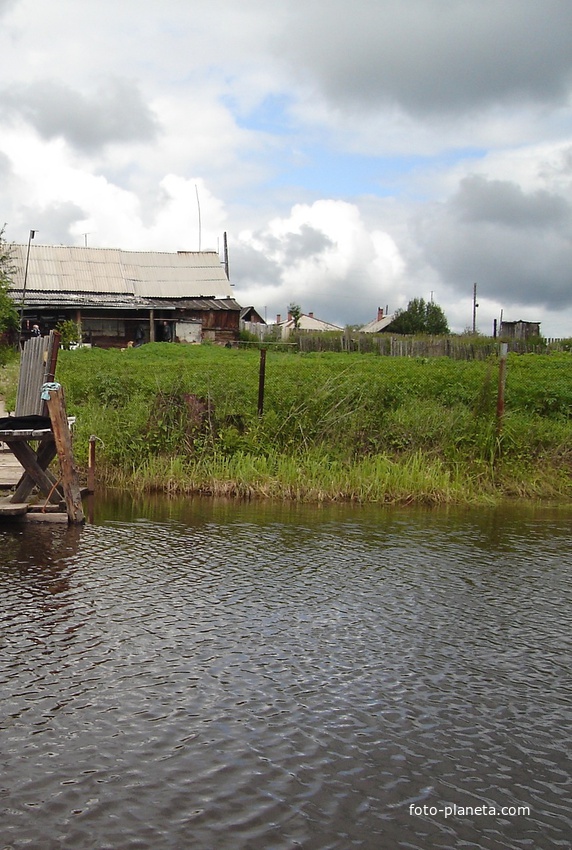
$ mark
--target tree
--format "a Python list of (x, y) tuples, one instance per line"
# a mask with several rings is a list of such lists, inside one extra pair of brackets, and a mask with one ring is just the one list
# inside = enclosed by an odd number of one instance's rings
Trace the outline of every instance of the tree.
[(9, 293), (11, 282), (11, 276), (14, 272), (10, 246), (6, 242), (4, 238), (5, 224), (0, 230), (0, 335), (10, 331), (16, 331), (19, 325), (19, 316), (15, 306), (14, 302)]
[(288, 312), (291, 316), (294, 322), (295, 329), (298, 329), (300, 320), (302, 313), (301, 307), (298, 304), (292, 303), (288, 306)]
[(426, 305), (426, 333), (433, 335), (446, 335), (450, 333), (446, 317), (441, 307), (431, 302)]
[(61, 344), (64, 349), (69, 349), (72, 344), (80, 343), (81, 339), (81, 336), (79, 328), (76, 322), (70, 319), (61, 322), (56, 326), (56, 330), (60, 333)]
[(388, 327), (389, 331), (400, 334), (420, 334), (443, 335), (450, 333), (446, 317), (441, 307), (432, 302), (427, 303), (421, 298), (415, 298), (410, 301), (406, 310), (398, 310), (394, 319)]

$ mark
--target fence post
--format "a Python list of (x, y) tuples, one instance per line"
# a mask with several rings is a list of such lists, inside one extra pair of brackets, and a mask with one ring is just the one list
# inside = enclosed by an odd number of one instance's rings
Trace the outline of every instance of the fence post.
[(260, 351), (259, 380), (258, 405), (258, 415), (263, 416), (264, 406), (265, 376), (266, 352), (266, 348), (261, 348)]
[(96, 442), (97, 438), (95, 435), (91, 435), (89, 439), (88, 469), (87, 476), (87, 488), (89, 493), (93, 494), (95, 490), (95, 477), (96, 455)]
[(506, 343), (501, 343), (500, 348), (499, 373), (498, 382), (497, 409), (497, 421), (496, 425), (497, 433), (497, 437), (500, 436), (502, 429), (502, 422), (504, 414), (505, 404), (505, 395), (506, 373), (508, 346)]

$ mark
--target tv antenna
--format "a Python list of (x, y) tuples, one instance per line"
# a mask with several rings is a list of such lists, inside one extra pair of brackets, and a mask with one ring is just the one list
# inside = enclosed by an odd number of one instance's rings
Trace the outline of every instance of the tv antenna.
[(201, 238), (202, 234), (201, 217), (201, 213), (199, 196), (198, 187), (195, 183), (196, 196), (198, 212), (198, 251), (201, 252)]

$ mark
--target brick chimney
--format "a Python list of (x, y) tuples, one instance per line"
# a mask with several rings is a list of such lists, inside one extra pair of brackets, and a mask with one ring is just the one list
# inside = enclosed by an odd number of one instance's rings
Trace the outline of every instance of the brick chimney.
[(279, 324), (281, 323), (281, 314), (277, 314), (276, 319), (276, 323)]
[(308, 316), (313, 319), (314, 318), (314, 314), (313, 312), (309, 312)]
[(384, 313), (383, 308), (379, 307), (378, 306), (377, 317), (377, 321), (381, 321), (384, 317)]
[(287, 321), (292, 321), (292, 314), (289, 310), (287, 316)]

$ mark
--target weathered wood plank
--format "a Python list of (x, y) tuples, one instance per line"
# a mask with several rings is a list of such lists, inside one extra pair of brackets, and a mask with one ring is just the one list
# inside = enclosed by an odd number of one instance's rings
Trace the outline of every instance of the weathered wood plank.
[(28, 510), (28, 503), (16, 503), (0, 501), (0, 516), (4, 516), (8, 517), (13, 516), (20, 516), (26, 514)]
[(57, 480), (47, 468), (48, 464), (55, 455), (55, 451), (53, 442), (42, 444), (37, 454), (31, 446), (25, 441), (16, 441), (6, 440), (11, 451), (24, 468), (25, 472), (19, 482), (12, 500), (14, 502), (22, 502), (28, 497), (32, 490), (34, 485), (38, 486), (41, 492), (52, 501), (58, 503), (62, 497), (62, 493), (57, 491)]
[(26, 522), (45, 523), (69, 523), (67, 512), (63, 511), (56, 513), (43, 513), (39, 512), (37, 513), (28, 511), (23, 517)]
[(79, 477), (74, 462), (71, 434), (66, 413), (63, 390), (59, 385), (58, 389), (49, 389), (49, 399), (47, 403), (57, 452), (60, 464), (62, 486), (69, 520), (70, 523), (82, 523), (85, 519), (82, 506), (81, 491), (79, 483)]
[(51, 330), (49, 336), (33, 337), (25, 342), (21, 357), (15, 412), (17, 416), (36, 414), (42, 415), (45, 411), (45, 402), (41, 397), (41, 389), (44, 383), (53, 380), (56, 365), (60, 339), (60, 333)]
[(4, 430), (0, 431), (0, 440), (7, 442), (6, 438), (13, 440), (42, 439), (41, 438), (51, 434), (51, 429), (37, 429), (35, 430)]

